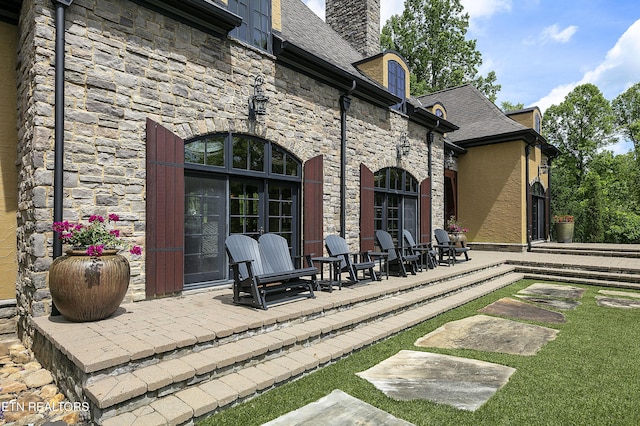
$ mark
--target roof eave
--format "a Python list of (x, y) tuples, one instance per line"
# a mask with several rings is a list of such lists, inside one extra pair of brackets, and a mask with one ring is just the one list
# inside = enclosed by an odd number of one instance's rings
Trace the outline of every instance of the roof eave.
[(410, 120), (417, 123), (442, 133), (452, 132), (459, 129), (459, 127), (443, 118), (439, 117), (422, 107), (417, 107), (413, 104), (407, 103), (407, 114)]
[(456, 141), (455, 143), (463, 147), (471, 147), (491, 144), (511, 142), (515, 140), (522, 140), (529, 145), (544, 144), (549, 145), (544, 137), (532, 129), (526, 129), (495, 135), (490, 135), (482, 137)]
[(400, 103), (402, 99), (364, 79), (343, 69), (338, 66), (320, 58), (290, 42), (284, 40), (274, 33), (274, 53), (278, 62), (338, 89), (350, 92), (353, 88), (353, 81), (357, 82), (352, 94), (355, 96), (366, 100), (378, 106), (389, 107)]
[(198, 29), (222, 39), (225, 39), (230, 31), (239, 26), (242, 22), (242, 18), (223, 7), (208, 0), (183, 0), (179, 1), (169, 0), (133, 0), (134, 2), (163, 14)]

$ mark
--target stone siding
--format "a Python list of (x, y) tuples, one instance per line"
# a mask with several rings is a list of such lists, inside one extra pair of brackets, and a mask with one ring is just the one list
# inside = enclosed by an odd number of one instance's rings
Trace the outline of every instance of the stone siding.
[(335, 31), (339, 34), (357, 50), (365, 56), (373, 56), (381, 52), (380, 41), (380, 0), (326, 0), (326, 23)]
[[(118, 225), (127, 240), (144, 246), (146, 222), (145, 201), (145, 123), (147, 116), (186, 139), (213, 132), (228, 131), (253, 134), (275, 142), (305, 161), (320, 154), (324, 155), (324, 235), (339, 232), (340, 200), (340, 91), (275, 63), (274, 56), (232, 39), (223, 41), (126, 0), (99, 1), (77, 0), (66, 11), (66, 39), (64, 219), (85, 221), (91, 214), (117, 213), (123, 221)], [(20, 178), (18, 228), (19, 273), (17, 294), (21, 331), (32, 336), (28, 317), (50, 314), (50, 304), (46, 273), (52, 260), (54, 137), (54, 48), (55, 26), (51, 2), (44, 0), (25, 0), (22, 15), (19, 56)], [(428, 177), (426, 129), (409, 122), (403, 114), (374, 106), (354, 97), (348, 116), (347, 183), (347, 237), (353, 249), (359, 248), (359, 165), (362, 161), (373, 171), (392, 166), (405, 168), (420, 181)], [(434, 225), (442, 221), (442, 140), (439, 134), (434, 146), (433, 199)], [(265, 93), (269, 98), (266, 115), (255, 121), (248, 120), (248, 103), (254, 79), (257, 74), (265, 76)], [(132, 276), (126, 302), (145, 299), (144, 251), (141, 259), (130, 259)], [(399, 160), (395, 152), (398, 139), (404, 131), (408, 133), (412, 154)]]

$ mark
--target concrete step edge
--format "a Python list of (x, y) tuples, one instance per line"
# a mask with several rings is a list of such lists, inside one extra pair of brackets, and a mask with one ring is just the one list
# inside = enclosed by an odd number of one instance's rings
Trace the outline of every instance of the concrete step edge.
[[(445, 280), (422, 286), (415, 286), (408, 290), (377, 299), (343, 311), (333, 313), (282, 329), (272, 330), (261, 334), (261, 343), (253, 336), (184, 355), (179, 358), (173, 358), (156, 362), (132, 371), (116, 371), (117, 373), (94, 378), (85, 385), (85, 394), (98, 409), (105, 409), (151, 392), (163, 392), (163, 389), (174, 387), (181, 382), (185, 387), (190, 381), (204, 379), (228, 370), (230, 366), (250, 361), (323, 336), (354, 325), (371, 321), (377, 317), (400, 311), (415, 304), (416, 299), (423, 301), (440, 298), (468, 287), (511, 272), (514, 267), (502, 266), (460, 278)], [(274, 340), (268, 340), (273, 336), (279, 336)], [(370, 312), (377, 312), (373, 317)], [(278, 338), (282, 342), (278, 346)], [(335, 316), (346, 317), (341, 319)]]
[(163, 396), (144, 407), (137, 408), (132, 411), (119, 413), (109, 418), (100, 419), (99, 424), (110, 426), (126, 424), (135, 418), (140, 423), (154, 416), (161, 416), (169, 424), (181, 424), (191, 419), (198, 420), (255, 396), (289, 380), (295, 379), (349, 355), (354, 351), (378, 342), (404, 330), (522, 279), (523, 274), (511, 273), (494, 280), (490, 280), (447, 297), (448, 303), (429, 303), (357, 328), (297, 349), (280, 358), (266, 360), (258, 364), (234, 372), (226, 376), (199, 383), (170, 395)]

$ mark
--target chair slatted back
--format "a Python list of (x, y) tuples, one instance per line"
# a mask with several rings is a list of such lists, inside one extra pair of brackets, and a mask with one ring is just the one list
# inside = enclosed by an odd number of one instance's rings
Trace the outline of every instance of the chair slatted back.
[(381, 250), (388, 253), (388, 261), (392, 261), (398, 258), (397, 257), (395, 246), (393, 239), (389, 233), (385, 231), (381, 230), (376, 230), (376, 238), (380, 246)]
[(330, 235), (325, 238), (325, 243), (329, 256), (341, 258), (340, 268), (343, 269), (347, 266), (346, 259), (349, 255), (349, 249), (345, 239), (337, 235)]
[(283, 237), (279, 235), (271, 233), (260, 235), (259, 242), (260, 250), (265, 268), (275, 273), (291, 271), (296, 269), (293, 264), (290, 251), (287, 240)]
[(409, 247), (412, 248), (416, 246), (415, 240), (414, 239), (411, 233), (407, 230), (403, 230), (403, 236)]
[(438, 245), (450, 245), (450, 241), (448, 233), (443, 229), (435, 229), (434, 231), (435, 237), (438, 243)]
[[(260, 275), (269, 272), (264, 270), (260, 249), (257, 241), (247, 236), (239, 234), (234, 234), (226, 238), (225, 243), (226, 250), (232, 262), (236, 262), (246, 260), (251, 260), (252, 269), (255, 275)], [(239, 267), (240, 279), (244, 280), (249, 277), (248, 271), (245, 264), (240, 264)]]

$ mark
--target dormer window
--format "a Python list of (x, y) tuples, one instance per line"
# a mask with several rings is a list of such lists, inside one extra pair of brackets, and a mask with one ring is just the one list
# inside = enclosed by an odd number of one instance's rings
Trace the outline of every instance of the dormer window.
[(240, 26), (231, 31), (230, 35), (260, 49), (271, 52), (272, 48), (271, 35), (271, 1), (267, 0), (229, 0), (228, 5), (228, 9), (232, 12), (242, 17), (243, 21)]
[(406, 74), (404, 69), (396, 60), (390, 60), (388, 63), (388, 90), (395, 95), (403, 99), (400, 103), (392, 107), (392, 108), (401, 112), (405, 112), (406, 88)]

